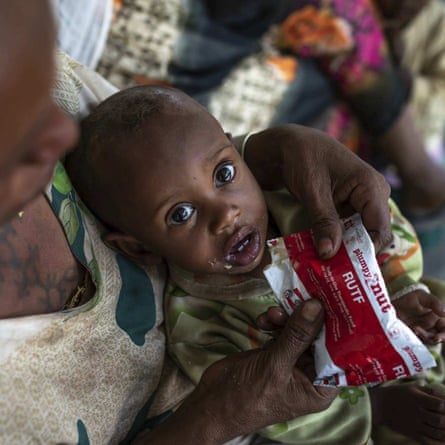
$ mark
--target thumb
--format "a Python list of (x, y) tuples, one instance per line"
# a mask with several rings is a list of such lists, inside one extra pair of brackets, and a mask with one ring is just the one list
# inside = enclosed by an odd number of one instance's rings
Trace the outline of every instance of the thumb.
[(290, 317), (284, 329), (281, 334), (270, 348), (269, 351), (273, 356), (273, 362), (282, 369), (292, 370), (297, 361), (304, 352), (312, 343), (318, 334), (323, 323), (323, 308), (320, 301), (316, 299), (310, 299), (297, 307), (295, 311)]

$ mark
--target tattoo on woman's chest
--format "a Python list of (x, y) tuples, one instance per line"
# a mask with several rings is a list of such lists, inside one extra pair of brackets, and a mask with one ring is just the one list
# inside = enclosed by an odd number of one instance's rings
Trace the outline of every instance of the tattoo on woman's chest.
[(78, 278), (78, 272), (76, 264), (57, 270), (51, 270), (42, 258), (41, 247), (37, 241), (33, 244), (22, 240), (13, 226), (9, 224), (1, 228), (0, 233), (0, 285), (9, 291), (15, 293), (15, 297), (26, 304), (26, 299), (32, 307), (39, 307), (42, 313), (60, 310), (69, 295), (76, 286)]

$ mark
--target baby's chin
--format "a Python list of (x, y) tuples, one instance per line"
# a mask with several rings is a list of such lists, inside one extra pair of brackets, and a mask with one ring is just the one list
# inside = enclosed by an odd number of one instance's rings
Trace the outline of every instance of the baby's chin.
[(251, 263), (247, 265), (238, 266), (234, 266), (230, 264), (226, 264), (222, 267), (224, 267), (224, 272), (225, 274), (234, 275), (253, 274), (252, 273), (256, 272), (260, 265), (262, 265), (262, 259), (263, 255), (261, 254)]
[(232, 276), (250, 274), (256, 272), (257, 270), (262, 274), (264, 252), (264, 248), (259, 255), (254, 260), (248, 264), (242, 265), (236, 265), (220, 260), (213, 259), (208, 261), (209, 266), (204, 268), (196, 269), (184, 267), (182, 268), (194, 274), (196, 278), (203, 278), (211, 279), (220, 276)]
[(222, 265), (222, 269), (220, 273), (227, 275), (243, 275), (247, 274), (263, 276), (262, 271), (267, 262), (269, 257), (264, 247), (255, 258), (250, 263), (243, 265), (234, 265), (229, 263), (225, 263)]

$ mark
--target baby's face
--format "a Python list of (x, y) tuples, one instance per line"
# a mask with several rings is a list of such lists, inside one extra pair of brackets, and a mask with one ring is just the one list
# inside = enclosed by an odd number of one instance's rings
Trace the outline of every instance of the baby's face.
[(250, 171), (219, 124), (209, 114), (201, 112), (200, 116), (188, 117), (175, 117), (174, 122), (166, 118), (160, 125), (151, 125), (148, 133), (150, 141), (160, 149), (144, 170), (145, 174), (138, 198), (143, 208), (143, 219), (134, 235), (151, 251), (186, 270), (199, 274), (229, 273), (233, 274), (249, 272), (258, 266), (263, 256), (267, 229), (267, 211), (262, 193)]

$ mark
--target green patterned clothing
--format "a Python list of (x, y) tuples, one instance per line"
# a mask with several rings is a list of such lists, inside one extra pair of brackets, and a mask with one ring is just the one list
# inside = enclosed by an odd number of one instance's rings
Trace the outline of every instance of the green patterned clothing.
[[(255, 319), (277, 302), (265, 279), (255, 278), (248, 275), (211, 276), (211, 280), (204, 280), (170, 264), (170, 281), (166, 290), (165, 306), (166, 328), (169, 352), (190, 378), (197, 383), (208, 366), (231, 353), (260, 347), (273, 337), (257, 329)], [(325, 411), (301, 417), (290, 422), (270, 426), (259, 433), (265, 436), (286, 443), (310, 445), (356, 445), (371, 443), (371, 410), (368, 389), (364, 386), (343, 388), (334, 403)], [(383, 273), (391, 294), (418, 281), (422, 274), (422, 259), (420, 246), (412, 226), (402, 216), (395, 205), (391, 201), (393, 242), (379, 257)], [(267, 195), (268, 205), (281, 233), (287, 234), (307, 228), (302, 209), (291, 204), (293, 199), (286, 192)], [(442, 367), (434, 371), (437, 381), (442, 378)]]
[[(192, 380), (197, 383), (205, 369), (211, 364), (231, 353), (251, 349), (262, 345), (272, 337), (255, 327), (255, 318), (271, 306), (278, 305), (265, 279), (252, 278), (244, 276), (228, 276), (211, 282), (199, 282), (189, 273), (171, 266), (171, 280), (166, 291), (166, 327), (169, 351)], [(366, 388), (345, 388), (329, 409), (324, 412), (301, 417), (291, 422), (273, 425), (263, 430), (261, 434), (279, 442), (309, 445), (365, 444), (371, 432), (369, 397)]]

